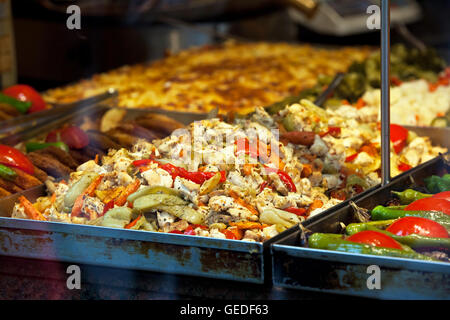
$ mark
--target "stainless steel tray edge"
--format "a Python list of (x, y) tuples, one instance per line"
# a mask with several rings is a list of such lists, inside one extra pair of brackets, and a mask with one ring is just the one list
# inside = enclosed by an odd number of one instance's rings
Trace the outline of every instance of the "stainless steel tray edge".
[[(391, 299), (450, 299), (450, 264), (443, 262), (433, 262), (408, 259), (355, 254), (350, 253), (313, 249), (299, 246), (298, 241), (302, 231), (298, 230), (271, 244), (272, 270), (272, 279), (274, 286), (295, 289), (318, 291), (374, 298)], [(424, 171), (430, 172), (445, 164), (445, 156), (441, 155), (392, 180), (386, 187), (377, 189), (356, 200), (357, 204), (363, 202), (370, 202), (374, 197), (390, 190), (389, 188), (402, 186), (410, 180), (412, 175), (420, 178)], [(321, 225), (328, 224), (327, 229), (332, 229), (348, 215), (349, 206), (345, 206), (327, 215), (313, 221), (306, 220), (301, 224), (306, 228), (317, 229)], [(367, 280), (370, 275), (366, 272), (369, 265), (376, 265), (380, 267), (381, 273), (381, 290), (370, 290), (367, 286)]]

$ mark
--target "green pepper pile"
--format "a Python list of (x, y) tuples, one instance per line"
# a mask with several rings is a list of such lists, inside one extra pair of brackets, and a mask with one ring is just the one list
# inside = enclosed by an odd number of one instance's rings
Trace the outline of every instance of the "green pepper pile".
[[(399, 205), (384, 206), (378, 205), (370, 211), (370, 221), (351, 223), (345, 227), (344, 234), (322, 233), (315, 233), (309, 236), (307, 245), (311, 248), (330, 250), (354, 253), (417, 259), (429, 261), (450, 261), (447, 254), (450, 250), (450, 173), (443, 176), (430, 176), (424, 180), (426, 188), (432, 193), (424, 193), (411, 189), (407, 189), (401, 192), (395, 191), (391, 192), (398, 198)], [(434, 253), (438, 252), (443, 254), (437, 257)]]

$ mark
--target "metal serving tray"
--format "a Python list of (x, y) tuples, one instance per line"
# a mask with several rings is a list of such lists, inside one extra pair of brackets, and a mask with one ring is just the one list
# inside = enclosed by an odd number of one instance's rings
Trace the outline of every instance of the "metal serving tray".
[[(268, 251), (269, 242), (263, 244), (243, 241), (227, 240), (162, 233), (119, 229), (52, 222), (43, 222), (9, 218), (20, 194), (32, 201), (47, 193), (44, 184), (0, 200), (0, 255), (87, 264), (197, 276), (256, 283), (263, 283), (265, 279), (264, 270), (265, 259), (270, 262), (269, 257), (264, 257), (263, 253)], [(98, 105), (86, 108), (81, 112), (74, 110), (37, 127), (32, 127), (24, 133), (14, 134), (3, 139), (13, 145), (22, 139), (29, 139), (53, 130), (68, 122), (73, 122), (83, 116), (97, 115), (111, 108), (107, 106)], [(127, 110), (126, 120), (131, 120), (145, 113), (153, 112), (153, 110)], [(178, 120), (186, 124), (193, 121), (204, 119), (203, 115), (199, 115), (183, 117), (176, 114)], [(160, 112), (173, 117), (171, 112)]]
[[(218, 239), (152, 232), (129, 230), (51, 222), (43, 222), (9, 218), (19, 196), (23, 195), (32, 201), (46, 194), (45, 186), (41, 185), (0, 200), (0, 254), (10, 256), (106, 266), (214, 278), (256, 283), (263, 283), (271, 280), (270, 255), (270, 244), (284, 236), (296, 231), (299, 227), (294, 227), (263, 243)], [(59, 118), (40, 127), (39, 134), (43, 134), (79, 117), (91, 114), (97, 115), (111, 108), (105, 105), (84, 109), (82, 113), (75, 112)], [(130, 120), (144, 113), (153, 112), (153, 110), (127, 110), (126, 120)], [(19, 137), (25, 139), (34, 137), (39, 133), (34, 129)], [(188, 122), (201, 119), (189, 118)], [(345, 202), (340, 204), (336, 208), (344, 206)]]
[[(11, 256), (97, 265), (214, 278), (256, 283), (263, 283), (271, 280), (271, 268), (270, 245), (280, 239), (298, 231), (298, 225), (263, 243), (258, 243), (187, 236), (182, 235), (118, 229), (101, 227), (50, 222), (42, 222), (8, 218), (18, 197), (24, 194), (30, 201), (46, 194), (45, 186), (39, 186), (0, 200), (0, 254)], [(76, 120), (81, 115), (100, 113), (111, 108), (107, 105), (84, 109), (82, 113), (73, 112), (39, 127), (39, 132), (29, 132), (20, 138), (34, 137), (39, 133), (50, 131), (67, 122)], [(345, 201), (308, 220), (311, 223), (347, 205), (349, 201)], [(144, 113), (155, 112), (150, 109), (128, 109), (126, 119), (130, 120)], [(196, 120), (205, 119), (204, 115), (196, 115), (192, 117), (184, 117), (181, 112), (177, 120), (187, 124)], [(351, 199), (356, 200), (375, 189), (375, 187)], [(170, 116), (174, 115), (170, 112), (161, 111)], [(209, 113), (208, 117), (215, 116)]]
[[(387, 299), (450, 299), (450, 263), (442, 262), (433, 262), (399, 258), (357, 254), (307, 248), (302, 246), (303, 230), (298, 230), (273, 243), (271, 248), (273, 275), (273, 282), (275, 286), (290, 288)], [(377, 205), (386, 203), (392, 197), (391, 190), (400, 191), (412, 186), (419, 186), (423, 184), (423, 178), (433, 174), (444, 174), (449, 168), (447, 156), (441, 156), (419, 166), (414, 169), (399, 176), (386, 186), (370, 193), (355, 201), (356, 205), (364, 208), (371, 209)], [(347, 224), (353, 222), (353, 208), (348, 205), (314, 221), (304, 221), (303, 227), (313, 232), (325, 232), (338, 233), (342, 230), (341, 223)], [(369, 265), (377, 265), (381, 271), (381, 289), (368, 289), (367, 283), (368, 277), (372, 274), (367, 271)]]
[(281, 234), (263, 243), (259, 243), (236, 240), (220, 239), (164, 233), (120, 229), (53, 222), (45, 222), (10, 218), (12, 210), (19, 196), (24, 194), (31, 202), (46, 193), (45, 186), (41, 185), (0, 200), (0, 255), (95, 265), (193, 276), (197, 276), (263, 284), (265, 280), (270, 281), (270, 268), (269, 245), (281, 238)]

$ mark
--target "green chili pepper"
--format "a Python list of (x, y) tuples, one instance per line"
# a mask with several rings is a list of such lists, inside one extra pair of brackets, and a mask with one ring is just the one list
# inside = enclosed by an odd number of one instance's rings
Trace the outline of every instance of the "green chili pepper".
[(345, 230), (347, 235), (349, 236), (359, 232), (368, 230), (377, 231), (385, 234), (402, 244), (408, 246), (412, 248), (424, 248), (428, 247), (445, 248), (450, 248), (450, 238), (436, 238), (423, 236), (415, 234), (404, 236), (399, 236), (387, 231), (382, 229), (387, 227), (393, 223), (395, 219), (390, 220), (373, 221), (364, 223), (353, 223), (348, 225)]
[(69, 147), (63, 142), (44, 143), (34, 142), (29, 142), (25, 144), (26, 150), (28, 152), (32, 152), (38, 150), (39, 150), (52, 146), (54, 146), (63, 150), (64, 151), (69, 152)]
[(425, 194), (412, 189), (407, 189), (401, 192), (392, 191), (392, 193), (398, 196), (402, 204), (409, 204), (415, 201), (423, 198), (427, 198), (432, 196), (432, 194)]
[(392, 224), (396, 219), (391, 219), (387, 220), (373, 221), (361, 223), (352, 223), (347, 226), (345, 230), (347, 235), (351, 235), (362, 231), (368, 230), (369, 227), (381, 228), (385, 228)]
[(0, 103), (5, 103), (10, 105), (17, 109), (17, 110), (23, 114), (25, 114), (31, 106), (33, 104), (30, 102), (26, 102), (20, 101), (4, 94), (0, 93)]
[(371, 210), (372, 221), (373, 220), (377, 221), (382, 220), (395, 219), (407, 216), (411, 216), (427, 218), (437, 222), (444, 226), (448, 230), (450, 230), (450, 216), (442, 212), (436, 211), (409, 211), (396, 209), (392, 209), (389, 207), (385, 207), (380, 205)]
[(381, 232), (389, 236), (400, 243), (408, 246), (412, 248), (443, 248), (450, 249), (450, 238), (440, 238), (428, 237), (415, 234), (411, 234), (406, 236), (399, 236), (385, 230), (381, 230), (373, 226), (368, 226), (366, 230), (371, 230)]
[(402, 250), (390, 248), (377, 247), (359, 243), (344, 240), (342, 236), (340, 235), (321, 233), (315, 233), (309, 237), (308, 244), (310, 248), (322, 249), (361, 254), (367, 254), (381, 256), (390, 256), (395, 257), (417, 259), (429, 261), (437, 261), (434, 259), (416, 252), (410, 248), (406, 250)]
[(17, 173), (15, 171), (8, 167), (4, 165), (0, 164), (0, 177), (1, 177), (7, 180), (13, 180), (17, 175)]

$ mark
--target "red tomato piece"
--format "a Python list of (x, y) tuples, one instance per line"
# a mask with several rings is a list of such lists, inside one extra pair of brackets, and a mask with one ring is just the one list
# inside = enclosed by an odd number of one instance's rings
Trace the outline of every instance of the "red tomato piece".
[(399, 166), (398, 164), (398, 169), (403, 172), (406, 171), (410, 170), (412, 167), (409, 165), (402, 162), (400, 162)]
[(433, 195), (431, 198), (438, 199), (444, 199), (448, 201), (450, 201), (450, 191), (443, 191), (445, 192), (441, 192)]
[(415, 234), (428, 237), (447, 238), (449, 237), (448, 233), (445, 227), (438, 223), (432, 220), (421, 217), (404, 217), (397, 220), (393, 223), (385, 230), (399, 236), (405, 236), (411, 234)]
[(29, 174), (34, 175), (34, 167), (32, 163), (22, 152), (15, 148), (5, 145), (0, 145), (0, 163), (7, 166), (17, 168), (22, 170)]
[(417, 210), (430, 211), (439, 211), (444, 213), (448, 215), (450, 215), (450, 201), (443, 199), (434, 198), (430, 197), (432, 198), (425, 198), (417, 200), (408, 205), (404, 210), (411, 211)]
[(42, 97), (36, 90), (31, 87), (27, 85), (23, 85), (19, 84), (20, 85), (15, 85), (7, 88), (3, 90), (4, 94), (24, 102), (32, 102), (31, 106), (26, 113), (31, 113), (40, 111), (46, 109), (46, 104)]
[(367, 231), (362, 231), (354, 234), (347, 238), (348, 241), (366, 244), (378, 247), (392, 248), (402, 250), (401, 245), (396, 241), (387, 235), (383, 233), (375, 231), (369, 230), (365, 230)]
[(405, 146), (408, 135), (408, 130), (401, 126), (396, 124), (390, 124), (390, 139), (393, 144), (393, 145), (394, 150), (397, 154), (400, 153)]
[(89, 138), (87, 134), (82, 130), (79, 128), (75, 126), (71, 126), (61, 130), (60, 134), (61, 136), (61, 140), (68, 145), (69, 148), (80, 149), (86, 147), (89, 143)]
[(132, 165), (136, 167), (147, 165), (154, 163), (159, 163), (151, 159), (142, 159), (140, 160), (136, 160), (132, 162)]
[(346, 156), (345, 162), (351, 162), (356, 159), (356, 158), (358, 155), (358, 153), (356, 153), (351, 155), (347, 157)]

